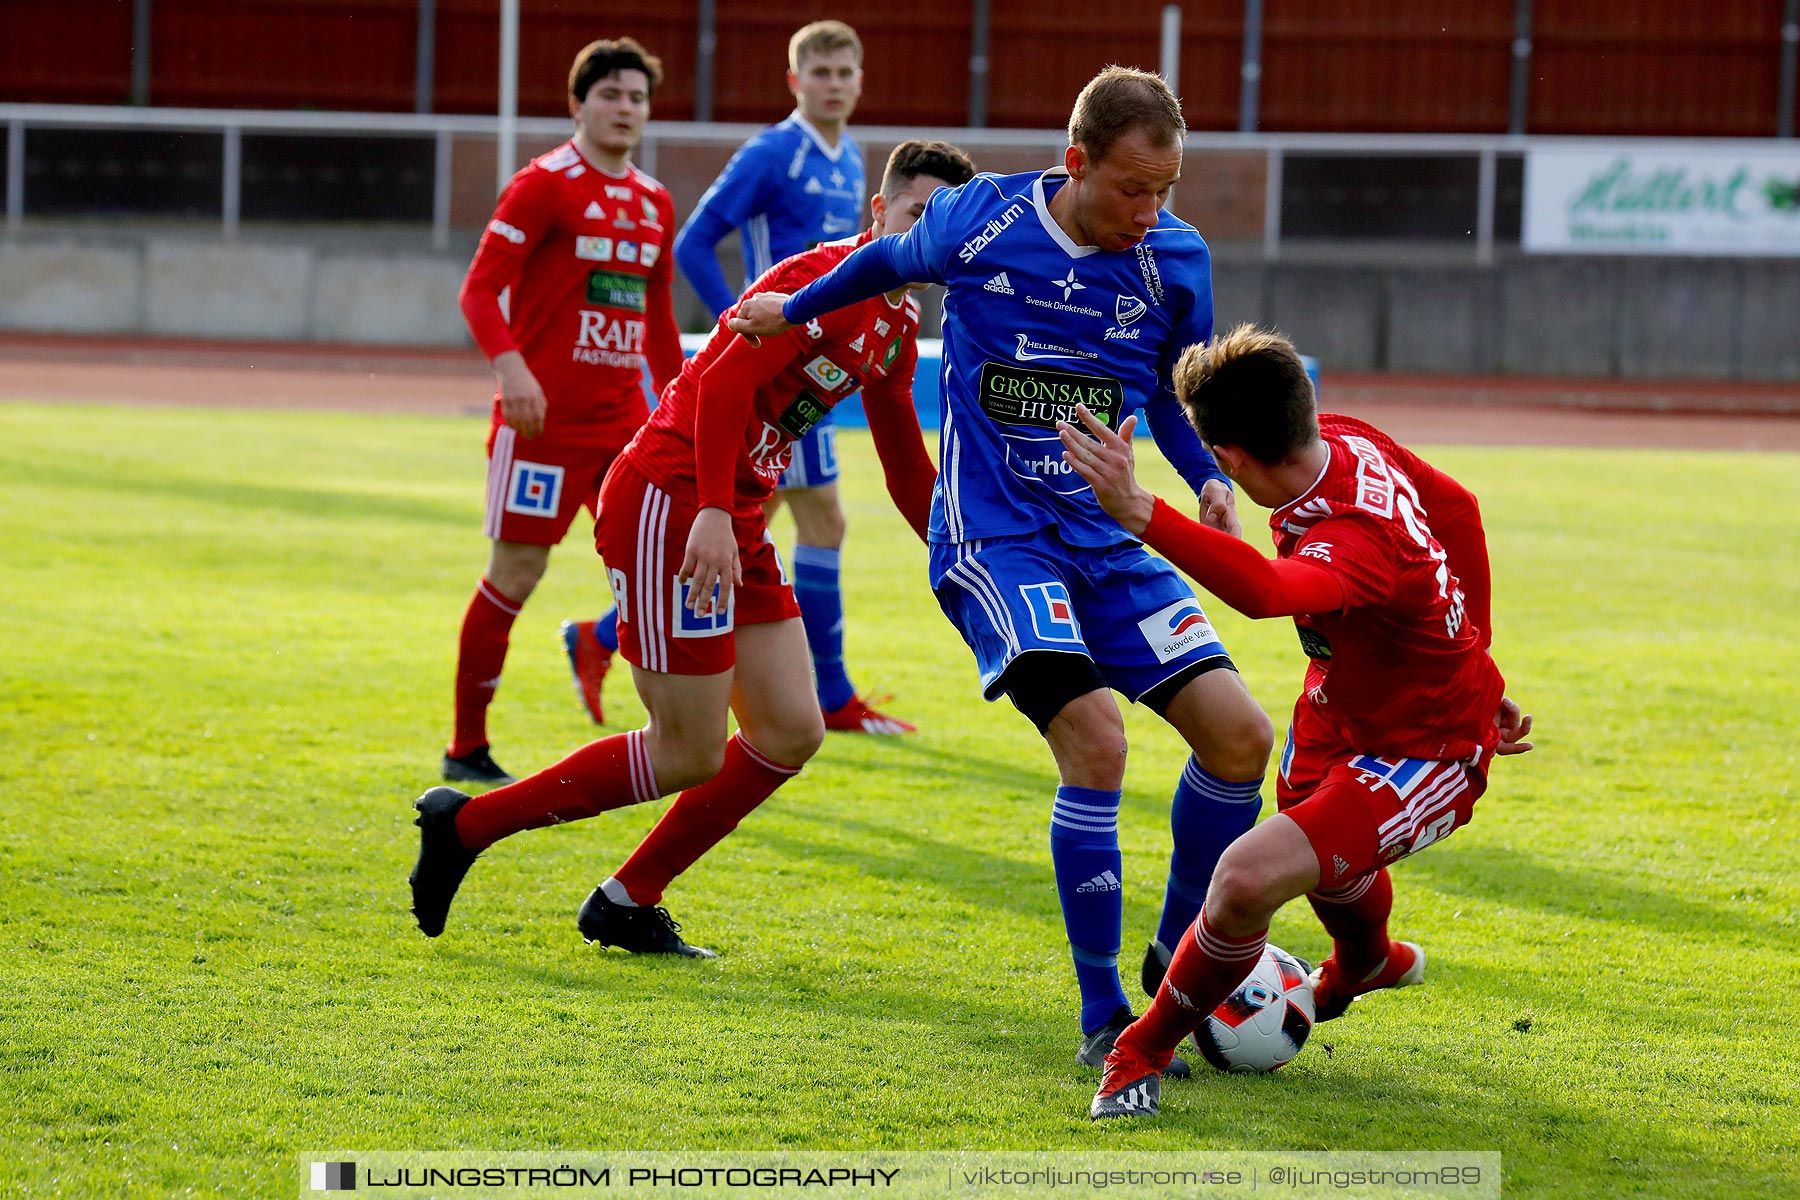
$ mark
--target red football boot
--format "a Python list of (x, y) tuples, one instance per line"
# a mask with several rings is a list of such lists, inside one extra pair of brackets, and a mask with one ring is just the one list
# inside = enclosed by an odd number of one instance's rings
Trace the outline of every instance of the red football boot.
[(1416, 985), (1423, 982), (1425, 958), (1421, 947), (1415, 943), (1391, 941), (1388, 956), (1377, 969), (1360, 980), (1344, 979), (1334, 956), (1325, 960), (1310, 976), (1314, 991), (1315, 1022), (1324, 1022), (1342, 1015), (1352, 1001), (1360, 996), (1376, 990)]
[(592, 622), (564, 621), (561, 625), (561, 639), (568, 658), (576, 690), (584, 707), (596, 725), (604, 725), (602, 686), (614, 655), (593, 634)]
[[(897, 735), (917, 732), (914, 725), (879, 712), (861, 697), (854, 696), (840, 708), (823, 713), (825, 728), (829, 731), (852, 732), (880, 735)], [(892, 697), (872, 697), (873, 702), (884, 702)]]

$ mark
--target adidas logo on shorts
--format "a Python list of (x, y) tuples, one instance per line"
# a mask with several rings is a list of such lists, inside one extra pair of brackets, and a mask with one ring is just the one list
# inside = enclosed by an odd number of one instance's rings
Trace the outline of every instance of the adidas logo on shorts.
[(983, 285), (985, 290), (998, 294), (1011, 296), (1015, 294), (1014, 289), (1006, 273), (1002, 272), (992, 278)]
[(1079, 885), (1076, 890), (1077, 894), (1090, 894), (1104, 892), (1120, 891), (1122, 886), (1120, 881), (1110, 869)]
[(1342, 876), (1349, 868), (1350, 865), (1342, 856), (1334, 855), (1333, 860), (1333, 867), (1335, 872), (1338, 876)]

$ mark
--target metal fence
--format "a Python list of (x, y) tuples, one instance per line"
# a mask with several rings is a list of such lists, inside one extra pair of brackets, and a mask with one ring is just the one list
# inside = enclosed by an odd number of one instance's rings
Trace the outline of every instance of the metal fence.
[[(496, 117), (432, 114), (347, 113), (0, 104), (0, 128), (5, 130), (5, 207), (7, 232), (19, 234), (32, 210), (26, 171), (27, 140), (68, 131), (118, 131), (141, 140), (178, 133), (217, 139), (217, 218), (220, 236), (235, 240), (245, 219), (246, 138), (307, 138), (347, 147), (353, 139), (383, 139), (372, 153), (378, 158), (404, 158), (418, 179), (419, 210), (429, 195), (429, 210), (383, 217), (429, 228), (433, 247), (447, 249), (452, 235), (452, 159), (457, 138), (491, 139), (505, 146), (501, 121)], [(1432, 162), (1473, 175), (1472, 186), (1452, 188), (1430, 202), (1442, 211), (1434, 224), (1466, 243), (1475, 263), (1486, 264), (1515, 233), (1497, 234), (1501, 180), (1533, 148), (1716, 150), (1791, 149), (1793, 142), (1770, 139), (1608, 139), (1499, 135), (1360, 135), (1195, 133), (1184, 143), (1190, 156), (1227, 155), (1261, 159), (1261, 256), (1276, 261), (1295, 236), (1323, 237), (1317, 229), (1293, 232), (1296, 186), (1302, 167), (1308, 180), (1342, 178), (1343, 189), (1404, 162)], [(922, 136), (938, 137), (980, 151), (1042, 152), (1044, 162), (1053, 160), (1067, 142), (1062, 130), (934, 129), (858, 126), (857, 137), (868, 146)], [(740, 124), (651, 122), (636, 159), (654, 175), (660, 151), (677, 146), (736, 147), (758, 127)], [(568, 136), (569, 122), (561, 119), (523, 118), (515, 123), (519, 135), (548, 141)], [(495, 176), (503, 180), (513, 168), (502, 151)], [(264, 192), (280, 191), (275, 180)]]

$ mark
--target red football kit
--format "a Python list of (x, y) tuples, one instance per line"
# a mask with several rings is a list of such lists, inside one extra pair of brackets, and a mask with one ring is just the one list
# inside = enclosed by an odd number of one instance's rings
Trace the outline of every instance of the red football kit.
[(674, 214), (672, 198), (662, 185), (633, 166), (623, 175), (611, 175), (582, 157), (572, 141), (536, 159), (513, 177), (500, 199), (462, 287), (460, 303), (471, 334), (488, 359), (517, 349), (542, 387), (548, 403), (543, 432), (524, 439), (504, 424), (497, 394), (489, 434), (487, 537), (543, 545), (559, 543), (582, 504), (594, 508), (604, 472), (648, 415), (641, 379), (646, 366), (658, 392), (681, 370), (681, 352), (672, 303)]
[(1270, 514), (1278, 559), (1272, 562), (1244, 543), (1198, 525), (1159, 501), (1143, 539), (1215, 594), (1250, 616), (1293, 615), (1309, 664), (1281, 760), (1278, 807), (1302, 826), (1319, 857), (1323, 888), (1334, 888), (1432, 843), (1466, 822), (1486, 782), (1486, 760), (1499, 741), (1495, 722), (1505, 683), (1488, 652), (1490, 589), (1486, 544), (1475, 499), (1466, 489), (1362, 420), (1320, 413), (1320, 432), (1330, 459), (1309, 491)]
[[(595, 534), (618, 604), (620, 647), (628, 661), (652, 671), (697, 675), (718, 674), (734, 665), (734, 626), (798, 617), (799, 610), (766, 528), (761, 507), (791, 459), (794, 444), (842, 399), (859, 390), (891, 495), (921, 539), (925, 537), (935, 470), (926, 452), (911, 397), (920, 309), (909, 295), (894, 303), (876, 296), (754, 345), (725, 328), (737, 306), (723, 314), (705, 346), (687, 363), (606, 480)], [(724, 611), (698, 617), (685, 603), (687, 587), (677, 579), (692, 522), (703, 507), (731, 512), (743, 578)], [(873, 235), (867, 232), (856, 239), (827, 243), (777, 264), (745, 290), (792, 292), (826, 272)]]

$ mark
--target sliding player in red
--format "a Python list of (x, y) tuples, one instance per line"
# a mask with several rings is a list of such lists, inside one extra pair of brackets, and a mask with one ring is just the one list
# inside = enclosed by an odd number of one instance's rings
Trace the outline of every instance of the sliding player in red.
[[(666, 887), (808, 762), (825, 735), (800, 611), (765, 524), (763, 508), (801, 438), (842, 398), (860, 390), (891, 495), (922, 540), (926, 536), (934, 477), (911, 398), (920, 310), (904, 285), (755, 344), (725, 329), (726, 314), (605, 479), (596, 533), (618, 609), (620, 645), (650, 717), (646, 728), (593, 742), (545, 771), (477, 798), (440, 786), (416, 800), (422, 851), (410, 880), (417, 923), (428, 936), (438, 935), (463, 875), (481, 851), (514, 832), (577, 819), (682, 791), (657, 826), (619, 870), (594, 889), (577, 916), (584, 939), (637, 952), (710, 957), (712, 952), (688, 944), (659, 902)], [(856, 239), (828, 243), (775, 265), (749, 291), (792, 291), (823, 274), (869, 239), (911, 228), (933, 190), (966, 182), (975, 172), (965, 154), (941, 143), (912, 142), (896, 147), (872, 206), (873, 228)], [(727, 739), (727, 709), (738, 717), (739, 731)]]
[(1314, 976), (1318, 1020), (1334, 1019), (1361, 993), (1421, 982), (1425, 957), (1417, 944), (1391, 940), (1387, 924), (1393, 898), (1386, 866), (1443, 838), (1469, 820), (1493, 755), (1528, 752), (1531, 720), (1504, 696), (1504, 682), (1490, 655), (1488, 556), (1476, 498), (1456, 482), (1359, 419), (1316, 412), (1310, 380), (1290, 342), (1246, 325), (1184, 353), (1173, 374), (1177, 396), (1222, 469), (1256, 502), (1269, 508), (1278, 557), (1270, 562), (1248, 544), (1194, 522), (1138, 486), (1132, 472), (1131, 420), (1116, 434), (1081, 409), (1089, 437), (1063, 423), (1064, 460), (1089, 482), (1105, 511), (1213, 593), (1251, 618), (1293, 616), (1310, 664), (1281, 759), (1276, 814), (1233, 842), (1218, 864), (1199, 916), (1176, 950), (1150, 1009), (1118, 1036), (1090, 1111), (1093, 1118), (1156, 1115), (1163, 1071), (1177, 1045), (1245, 979), (1263, 953), (1271, 918), (1283, 904), (1304, 894), (1333, 940), (1333, 950)]
[(493, 541), (488, 565), (465, 614), (458, 645), (454, 733), (442, 759), (443, 778), (452, 782), (512, 783), (491, 756), (485, 716), (501, 678), (513, 623), (582, 506), (594, 509), (605, 472), (649, 414), (641, 383), (646, 367), (658, 392), (681, 370), (682, 356), (672, 302), (674, 207), (667, 189), (628, 161), (650, 112), (650, 98), (662, 78), (660, 62), (630, 38), (592, 42), (577, 54), (567, 82), (575, 135), (516, 174), (503, 192), (461, 289), (460, 304), (470, 331), (495, 370), (496, 392), (490, 431), (485, 534)]

